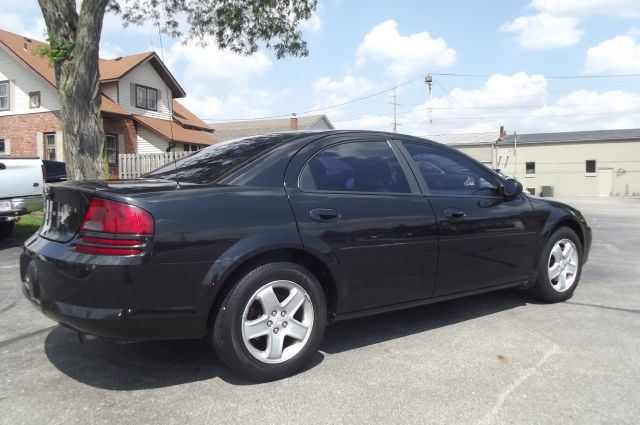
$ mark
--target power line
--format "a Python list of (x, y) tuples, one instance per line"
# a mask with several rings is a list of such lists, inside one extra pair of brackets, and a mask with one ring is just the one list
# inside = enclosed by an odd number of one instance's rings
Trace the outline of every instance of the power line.
[[(530, 75), (542, 75), (546, 79), (573, 79), (606, 78), (631, 78), (640, 77), (640, 74), (595, 74), (573, 75), (563, 75), (549, 76), (542, 74), (537, 74), (533, 73)], [(438, 76), (460, 77), (483, 78), (490, 78), (498, 74), (489, 75), (485, 74), (469, 74), (447, 73), (434, 73), (431, 75)]]

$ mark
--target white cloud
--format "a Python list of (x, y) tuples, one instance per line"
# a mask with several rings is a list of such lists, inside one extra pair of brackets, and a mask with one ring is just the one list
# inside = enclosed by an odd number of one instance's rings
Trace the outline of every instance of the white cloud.
[(627, 17), (635, 17), (640, 16), (640, 3), (636, 0), (535, 0), (531, 1), (530, 6), (538, 10), (556, 15), (565, 16), (584, 16), (598, 14)]
[(535, 15), (518, 17), (514, 21), (503, 24), (499, 31), (516, 33), (516, 39), (522, 47), (530, 49), (545, 49), (569, 46), (578, 43), (584, 32), (579, 26), (579, 19), (570, 16), (560, 17), (545, 12)]
[(420, 32), (406, 36), (399, 33), (396, 21), (388, 20), (376, 26), (365, 35), (357, 50), (357, 64), (361, 65), (370, 60), (376, 61), (384, 64), (388, 73), (397, 77), (405, 77), (418, 72), (424, 71), (433, 66), (444, 67), (452, 65), (456, 60), (456, 53), (454, 49), (450, 48), (442, 38), (434, 38), (427, 32)]
[(303, 21), (300, 25), (300, 29), (307, 32), (316, 33), (321, 31), (323, 26), (323, 22), (319, 15), (316, 13), (311, 16), (309, 20)]
[(107, 42), (101, 41), (100, 46), (99, 55), (101, 59), (114, 59), (118, 57), (123, 56), (124, 50), (119, 46)]
[[(597, 129), (608, 129), (637, 127), (640, 107), (640, 94), (616, 90), (601, 92), (589, 90), (575, 90), (550, 102), (546, 77), (539, 75), (531, 75), (522, 72), (512, 75), (493, 75), (482, 86), (475, 89), (452, 88), (447, 95), (433, 97), (433, 134), (497, 132), (500, 125), (505, 125), (509, 133), (515, 131), (519, 133)], [(398, 115), (399, 132), (423, 136), (427, 134), (427, 122), (428, 104), (425, 102), (415, 106), (409, 111)], [(356, 119), (336, 119), (337, 128), (359, 128), (391, 131), (392, 115), (386, 112), (381, 114), (368, 114)]]
[(165, 63), (170, 66), (181, 64), (185, 69), (183, 76), (186, 86), (193, 86), (197, 85), (203, 88), (227, 89), (241, 87), (249, 83), (253, 76), (261, 75), (271, 68), (272, 62), (265, 54), (259, 51), (250, 56), (239, 55), (227, 50), (220, 50), (213, 39), (207, 39), (208, 43), (206, 47), (199, 46), (196, 41), (190, 41), (185, 44), (178, 42), (174, 43), (165, 56)]
[(584, 69), (586, 73), (640, 73), (640, 44), (638, 44), (629, 36), (619, 36), (604, 41), (599, 44), (588, 49)]
[[(312, 109), (316, 109), (325, 108), (329, 106), (343, 103), (358, 98), (369, 95), (379, 90), (379, 87), (372, 83), (368, 79), (351, 75), (347, 75), (339, 80), (334, 80), (329, 77), (325, 76), (318, 78), (312, 83), (312, 87), (315, 92), (319, 100), (313, 105)], [(338, 107), (326, 109), (325, 113), (329, 114), (333, 118), (338, 118), (344, 115), (344, 108)]]

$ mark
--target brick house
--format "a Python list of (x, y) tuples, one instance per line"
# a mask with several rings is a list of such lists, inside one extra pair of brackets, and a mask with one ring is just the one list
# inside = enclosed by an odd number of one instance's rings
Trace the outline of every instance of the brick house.
[[(213, 129), (176, 100), (187, 94), (154, 51), (108, 60), (100, 60), (99, 67), (102, 84), (102, 101), (101, 110), (106, 137), (105, 144), (105, 157), (109, 164), (112, 175), (117, 175), (117, 155), (121, 153), (158, 153), (170, 150), (187, 151), (196, 150), (216, 142), (213, 136)], [(48, 59), (34, 54), (34, 48), (45, 43), (5, 31), (0, 30), (0, 154), (31, 156), (64, 161), (63, 140), (54, 70)]]

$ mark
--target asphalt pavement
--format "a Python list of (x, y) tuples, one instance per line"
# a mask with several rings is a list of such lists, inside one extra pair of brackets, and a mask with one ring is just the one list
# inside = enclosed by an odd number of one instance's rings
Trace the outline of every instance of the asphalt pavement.
[(235, 376), (224, 367), (204, 341), (121, 344), (98, 340), (79, 343), (76, 334), (43, 317), (20, 293), (18, 260), (21, 242), (14, 240), (0, 242), (0, 424), (230, 424), (346, 424), (379, 423), (495, 424), (638, 424), (640, 418), (640, 199), (582, 199), (569, 201), (583, 211), (594, 232), (593, 249), (573, 299), (556, 305), (541, 305), (520, 291), (512, 290), (471, 297), (428, 306), (329, 325), (321, 349), (308, 369), (293, 377), (273, 383), (255, 384)]

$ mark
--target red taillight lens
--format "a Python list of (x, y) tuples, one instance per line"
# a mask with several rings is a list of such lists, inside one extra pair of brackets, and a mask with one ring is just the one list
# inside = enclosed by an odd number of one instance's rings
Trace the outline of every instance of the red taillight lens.
[(82, 231), (91, 232), (91, 236), (81, 233), (80, 240), (74, 247), (76, 252), (95, 255), (134, 255), (141, 254), (145, 243), (154, 231), (154, 219), (150, 213), (139, 207), (115, 201), (98, 198), (92, 198), (80, 227)]
[(141, 208), (131, 205), (119, 202), (98, 198), (92, 198), (82, 223), (81, 230), (96, 232), (123, 234), (148, 235), (152, 235), (154, 231), (154, 220), (150, 213)]

